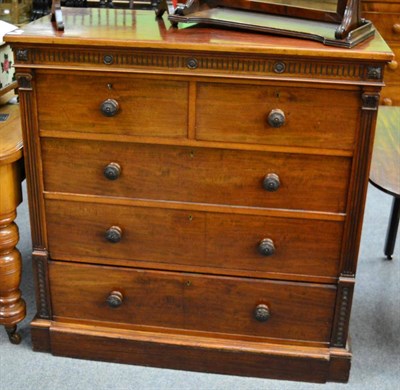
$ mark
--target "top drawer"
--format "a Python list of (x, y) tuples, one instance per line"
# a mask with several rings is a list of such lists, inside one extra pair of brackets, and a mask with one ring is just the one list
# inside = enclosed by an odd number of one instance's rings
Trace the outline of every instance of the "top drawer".
[(158, 78), (140, 78), (134, 75), (127, 76), (87, 73), (44, 73), (37, 71), (37, 80), (39, 124), (41, 130), (52, 130), (140, 136), (186, 137), (187, 127), (188, 84), (184, 81), (165, 80)]
[(202, 140), (274, 145), (308, 147), (351, 150), (354, 146), (360, 102), (359, 93), (353, 90), (329, 90), (318, 88), (292, 87), (282, 86), (278, 84), (267, 85), (254, 85), (211, 83), (199, 83), (197, 90), (196, 133), (197, 139)]

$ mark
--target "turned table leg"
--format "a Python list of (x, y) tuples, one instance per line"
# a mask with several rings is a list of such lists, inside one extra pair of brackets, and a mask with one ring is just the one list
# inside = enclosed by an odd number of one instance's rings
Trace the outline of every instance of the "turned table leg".
[(7, 164), (0, 164), (0, 325), (4, 325), (10, 341), (15, 344), (19, 343), (21, 339), (16, 330), (17, 328), (16, 324), (24, 319), (26, 312), (25, 303), (21, 297), (19, 286), (21, 279), (21, 256), (16, 246), (19, 240), (19, 235), (18, 228), (14, 221), (16, 217), (16, 208), (20, 204), (22, 199), (21, 188), (21, 180), (23, 176), (23, 171), (22, 160), (18, 160)]
[(389, 223), (387, 231), (385, 246), (384, 252), (388, 260), (392, 260), (392, 256), (394, 251), (396, 240), (399, 225), (400, 213), (400, 197), (394, 197), (392, 202), (392, 206)]

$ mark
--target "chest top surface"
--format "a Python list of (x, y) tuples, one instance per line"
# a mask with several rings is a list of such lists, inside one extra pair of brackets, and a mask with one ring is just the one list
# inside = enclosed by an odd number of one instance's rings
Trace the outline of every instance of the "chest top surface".
[(136, 48), (220, 52), (282, 55), (315, 57), (328, 59), (333, 58), (384, 61), (389, 61), (392, 57), (391, 51), (379, 34), (374, 38), (352, 49), (348, 49), (327, 47), (319, 43), (290, 38), (284, 38), (272, 35), (244, 32), (226, 29), (210, 28), (197, 25), (184, 26), (177, 28), (172, 27), (166, 16), (157, 19), (153, 11), (137, 11), (117, 9), (68, 8), (63, 10), (65, 31), (56, 31), (50, 20), (50, 16), (46, 16), (26, 26), (21, 30), (16, 30), (8, 34), (5, 40), (11, 43), (16, 43), (50, 45), (85, 46), (124, 48)]

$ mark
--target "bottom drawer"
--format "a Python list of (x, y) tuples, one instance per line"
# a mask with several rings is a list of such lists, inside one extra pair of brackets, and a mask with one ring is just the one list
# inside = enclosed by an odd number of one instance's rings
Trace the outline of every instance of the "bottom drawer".
[(249, 337), (287, 339), (323, 343), (329, 343), (336, 292), (336, 286), (302, 283), (273, 281), (257, 279), (212, 276), (189, 273), (167, 272), (55, 262), (50, 262), (49, 269), (53, 315), (59, 319), (66, 318), (126, 324), (134, 326), (173, 328), (182, 330), (242, 335)]

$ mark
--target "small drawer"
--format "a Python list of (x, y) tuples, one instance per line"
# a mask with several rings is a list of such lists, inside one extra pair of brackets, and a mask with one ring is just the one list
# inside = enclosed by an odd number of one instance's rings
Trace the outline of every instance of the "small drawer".
[(78, 258), (96, 258), (114, 265), (114, 260), (129, 261), (144, 264), (148, 262), (157, 263), (159, 267), (178, 266), (213, 268), (215, 272), (239, 272), (244, 275), (248, 272), (258, 272), (264, 276), (270, 273), (295, 274), (329, 277), (336, 277), (338, 273), (343, 227), (343, 222), (249, 215), (152, 207), (129, 206), (46, 199), (46, 213), (48, 241), (50, 254), (53, 259)]
[(49, 268), (51, 286), (53, 315), (59, 319), (68, 318), (84, 321), (88, 320), (145, 327), (158, 327), (191, 331), (242, 335), (255, 338), (271, 338), (324, 343), (329, 343), (336, 293), (336, 287), (328, 285), (276, 282), (267, 280), (211, 276), (183, 273), (153, 271), (51, 262)]
[(95, 77), (91, 74), (68, 72), (70, 73), (45, 72), (37, 71), (36, 84), (38, 100), (39, 125), (41, 130), (51, 130), (120, 135), (142, 136), (181, 137), (186, 136), (187, 126), (188, 86), (186, 82), (178, 81), (169, 81), (162, 79), (142, 78), (135, 76), (127, 76), (99, 73)]
[(351, 166), (351, 159), (343, 157), (315, 156), (265, 152), (257, 152), (215, 149), (89, 141), (44, 138), (42, 142), (42, 153), (44, 168), (44, 183), (47, 191), (85, 194), (143, 199), (162, 200), (257, 207), (322, 211), (329, 212), (345, 212), (347, 190)]
[(205, 83), (199, 83), (197, 93), (196, 128), (196, 136), (199, 140), (222, 141), (226, 142), (243, 143), (335, 149), (353, 149), (359, 114), (359, 92), (355, 91), (330, 90), (315, 88), (286, 87), (275, 84), (270, 86), (256, 85)]

